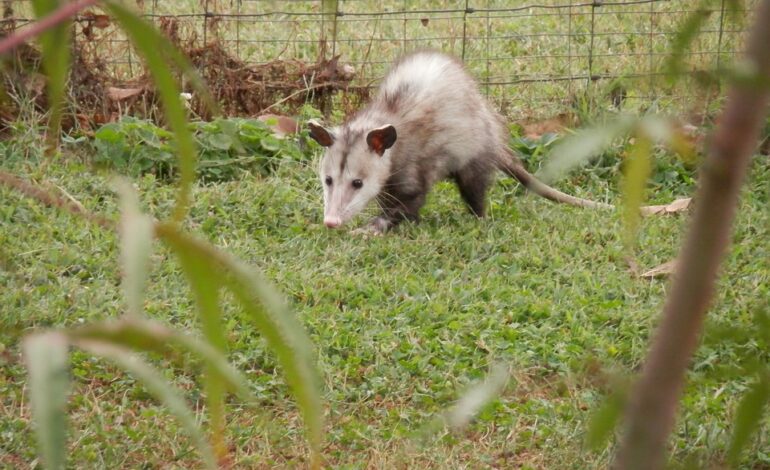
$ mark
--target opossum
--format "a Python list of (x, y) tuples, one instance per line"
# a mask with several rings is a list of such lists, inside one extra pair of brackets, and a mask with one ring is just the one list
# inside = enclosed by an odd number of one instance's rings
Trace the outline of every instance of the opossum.
[(497, 169), (521, 182), (526, 188), (550, 200), (579, 206), (609, 208), (613, 206), (567, 195), (544, 184), (527, 171), (509, 147), (505, 121), (482, 96), (476, 83), (458, 59), (440, 52), (422, 51), (404, 56), (395, 63), (385, 77), (375, 98), (338, 128), (326, 129), (313, 120), (308, 123), (311, 137), (326, 149), (319, 168), (324, 198), (324, 224), (330, 228), (339, 227), (361, 211), (375, 198), (383, 212), (371, 221), (370, 228), (380, 234), (405, 220), (418, 221), (421, 208), (431, 187), (440, 180), (450, 178), (455, 181), (464, 200), (472, 213), (479, 217), (485, 216), (485, 196)]

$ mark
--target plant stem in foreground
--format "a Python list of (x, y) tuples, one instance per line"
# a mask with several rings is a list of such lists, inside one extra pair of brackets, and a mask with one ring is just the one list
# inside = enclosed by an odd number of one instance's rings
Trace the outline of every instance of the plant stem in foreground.
[(770, 6), (770, 0), (763, 0), (758, 6), (755, 23), (748, 44), (746, 59), (758, 79), (753, 86), (743, 83), (734, 83), (729, 92), (722, 118), (713, 135), (712, 142), (701, 174), (694, 215), (687, 238), (679, 257), (680, 261), (670, 294), (664, 307), (662, 321), (656, 333), (639, 381), (632, 391), (626, 415), (625, 433), (613, 467), (620, 469), (660, 469), (665, 463), (667, 438), (673, 426), (678, 400), (683, 388), (686, 370), (696, 348), (708, 307), (712, 298), (720, 264), (728, 248), (741, 186), (757, 143), (770, 97), (770, 89), (765, 85), (770, 73)]

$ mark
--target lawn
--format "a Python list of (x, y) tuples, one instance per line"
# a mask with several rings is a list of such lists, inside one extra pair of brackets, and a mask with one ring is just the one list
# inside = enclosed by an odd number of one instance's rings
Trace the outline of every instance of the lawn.
[[(667, 279), (641, 279), (628, 270), (619, 214), (556, 205), (523, 192), (515, 182), (501, 177), (491, 192), (490, 216), (480, 222), (466, 211), (453, 185), (442, 184), (431, 194), (420, 224), (406, 224), (384, 237), (364, 238), (350, 232), (363, 218), (342, 230), (328, 230), (322, 226), (322, 204), (313, 161), (283, 160), (268, 177), (242, 171), (231, 180), (196, 184), (188, 229), (261, 270), (283, 293), (315, 343), (328, 419), (324, 456), (330, 468), (602, 468), (608, 461), (612, 444), (595, 452), (584, 446), (588, 418), (614, 386), (639, 367), (666, 295)], [(5, 468), (27, 468), (36, 458), (18, 342), (23, 335), (42, 328), (68, 326), (119, 316), (123, 311), (115, 235), (0, 188), (0, 407), (0, 464)], [(755, 319), (767, 314), (770, 295), (769, 217), (770, 165), (766, 156), (756, 156), (742, 199), (732, 249), (725, 264), (703, 343), (693, 362), (671, 446), (675, 465), (722, 466), (737, 404), (750, 381), (751, 362), (768, 363), (768, 338), (756, 331)], [(194, 468), (200, 462), (189, 440), (173, 418), (132, 377), (83, 353), (73, 354), (69, 449), (72, 468)], [(247, 375), (261, 403), (247, 406), (233, 398), (229, 404), (227, 434), (235, 468), (302, 467), (307, 455), (299, 417), (273, 357), (252, 325), (231, 308), (228, 312), (229, 359)], [(37, 156), (36, 144), (17, 138), (4, 142), (0, 168), (74, 198), (91, 211), (117, 217), (116, 197), (110, 189), (110, 174), (91, 167), (92, 155), (69, 149), (55, 162)], [(155, 249), (145, 308), (148, 316), (182, 329), (196, 329), (194, 306), (178, 265), (164, 248)], [(511, 379), (501, 396), (487, 406), (469, 428), (459, 433), (425, 434), (426, 425), (499, 361), (511, 368)], [(644, 219), (635, 255), (641, 268), (650, 268), (675, 257), (688, 218), (683, 214)], [(574, 172), (558, 186), (571, 194), (618, 203), (620, 148), (588, 167)], [(695, 171), (660, 153), (650, 193), (655, 203), (692, 193)], [(160, 218), (170, 212), (174, 186), (149, 174), (134, 177), (145, 210)], [(202, 400), (194, 369), (157, 360), (184, 391), (202, 419)], [(744, 468), (770, 468), (768, 418), (744, 456)]]

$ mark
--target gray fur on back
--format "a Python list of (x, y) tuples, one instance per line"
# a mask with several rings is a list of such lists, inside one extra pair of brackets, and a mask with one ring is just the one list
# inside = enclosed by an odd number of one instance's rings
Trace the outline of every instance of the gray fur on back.
[(505, 133), (503, 121), (480, 94), (475, 80), (467, 73), (459, 61), (450, 56), (435, 52), (418, 52), (406, 56), (396, 63), (385, 78), (375, 99), (343, 127), (362, 131), (385, 124), (392, 124), (398, 132), (398, 138), (392, 149), (390, 171), (398, 185), (404, 190), (426, 191), (436, 182), (461, 169), (472, 160), (484, 156), (493, 158), (500, 153)]

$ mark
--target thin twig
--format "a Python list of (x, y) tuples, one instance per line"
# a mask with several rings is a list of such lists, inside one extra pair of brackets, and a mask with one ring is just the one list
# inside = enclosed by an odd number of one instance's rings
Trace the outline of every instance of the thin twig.
[(89, 212), (81, 205), (49, 192), (30, 182), (24, 180), (4, 171), (0, 171), (0, 186), (5, 186), (46, 205), (63, 210), (109, 230), (115, 230), (115, 222), (100, 215)]
[(50, 183), (53, 184), (51, 185), (57, 188), (63, 195), (83, 212), (87, 212), (86, 211), (85, 207), (81, 203), (62, 187), (54, 183)]
[(74, 2), (65, 4), (51, 14), (38, 21), (35, 22), (0, 41), (0, 54), (3, 54), (15, 48), (40, 34), (44, 31), (61, 23), (74, 16), (82, 10), (96, 4), (99, 0), (79, 0)]
[[(664, 308), (662, 321), (656, 333), (639, 381), (632, 393), (627, 411), (627, 422), (623, 440), (614, 465), (617, 469), (660, 469), (665, 464), (666, 442), (673, 426), (679, 398), (684, 385), (686, 371), (697, 345), (707, 311), (713, 295), (719, 267), (729, 245), (740, 189), (758, 140), (770, 100), (770, 87), (735, 83), (730, 91), (720, 123), (714, 133), (710, 150), (703, 167), (692, 224), (680, 255), (671, 291)], [(746, 57), (761, 80), (770, 75), (770, 0), (763, 0), (758, 7), (755, 25), (749, 39)]]
[(283, 103), (293, 98), (298, 95), (305, 93), (312, 90), (330, 86), (334, 86), (335, 84), (331, 82), (326, 82), (313, 85), (309, 85), (302, 89), (290, 94), (287, 96), (259, 111), (257, 114), (261, 114), (269, 110), (274, 107)]

